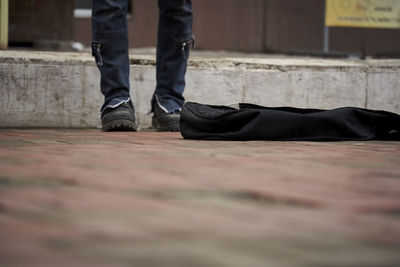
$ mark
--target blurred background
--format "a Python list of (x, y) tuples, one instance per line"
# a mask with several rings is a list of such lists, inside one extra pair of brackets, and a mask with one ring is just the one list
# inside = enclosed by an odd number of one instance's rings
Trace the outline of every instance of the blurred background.
[[(400, 57), (400, 29), (378, 28), (325, 27), (325, 0), (245, 0), (193, 0), (193, 5), (195, 16), (194, 32), (196, 36), (196, 49), (212, 51), (234, 51), (254, 53), (270, 53), (323, 56), (356, 56), (362, 58), (366, 56), (381, 57)], [(9, 48), (30, 48), (46, 50), (84, 50), (90, 46), (91, 36), (91, 0), (11, 0), (9, 4)], [(155, 47), (158, 15), (157, 0), (129, 0), (129, 15), (128, 19), (131, 48)]]

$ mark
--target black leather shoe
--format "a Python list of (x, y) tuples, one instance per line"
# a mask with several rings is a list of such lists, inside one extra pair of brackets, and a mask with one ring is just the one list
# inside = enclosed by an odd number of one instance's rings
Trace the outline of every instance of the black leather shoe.
[(102, 131), (106, 132), (113, 131), (137, 131), (137, 126), (135, 120), (134, 109), (131, 103), (124, 103), (117, 107), (112, 109), (108, 109), (104, 111), (101, 117), (102, 123)]
[(157, 131), (166, 132), (179, 132), (180, 128), (179, 126), (180, 120), (180, 111), (177, 111), (170, 113), (165, 112), (156, 102), (153, 106), (153, 112), (152, 125)]

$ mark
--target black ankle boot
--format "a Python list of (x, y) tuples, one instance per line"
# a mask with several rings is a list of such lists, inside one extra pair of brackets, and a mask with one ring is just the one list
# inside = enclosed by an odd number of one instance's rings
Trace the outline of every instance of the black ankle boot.
[(157, 131), (170, 132), (179, 132), (180, 128), (179, 129), (180, 117), (180, 111), (177, 111), (169, 113), (165, 112), (158, 104), (156, 101), (153, 106), (153, 114), (152, 125)]
[(133, 105), (129, 103), (123, 103), (117, 107), (108, 109), (104, 111), (101, 117), (102, 123), (102, 131), (106, 132), (113, 131), (136, 131), (137, 127), (135, 121), (135, 117)]

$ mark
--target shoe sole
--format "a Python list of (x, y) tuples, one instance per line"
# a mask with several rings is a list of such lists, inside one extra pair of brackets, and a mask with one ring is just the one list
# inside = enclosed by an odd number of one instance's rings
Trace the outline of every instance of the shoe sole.
[(158, 120), (153, 119), (152, 122), (152, 126), (157, 130), (155, 131), (162, 132), (178, 132), (180, 131), (179, 122), (179, 120), (177, 124), (176, 122), (166, 123), (168, 124), (164, 123), (162, 124), (157, 121)]
[(133, 132), (137, 131), (137, 127), (134, 121), (124, 119), (120, 119), (118, 120), (114, 120), (107, 123), (102, 126), (102, 131), (105, 132), (125, 131), (133, 131)]

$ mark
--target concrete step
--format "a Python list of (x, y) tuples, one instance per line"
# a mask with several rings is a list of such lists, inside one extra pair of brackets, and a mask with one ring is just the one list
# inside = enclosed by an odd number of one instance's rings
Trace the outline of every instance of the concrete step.
[[(217, 55), (209, 57), (191, 57), (187, 75), (186, 100), (210, 104), (231, 104), (241, 102), (253, 103), (268, 106), (286, 106), (329, 109), (345, 106), (352, 106), (390, 111), (400, 114), (400, 60), (350, 60), (282, 57), (278, 58), (268, 57), (221, 57)], [(41, 52), (25, 51), (0, 51), (0, 127), (97, 127), (100, 123), (99, 112), (103, 99), (99, 89), (99, 73), (93, 59), (89, 53)], [(136, 114), (139, 125), (143, 128), (149, 127), (151, 122), (150, 107), (150, 100), (155, 87), (155, 57), (147, 55), (131, 55), (131, 93), (136, 109)]]

